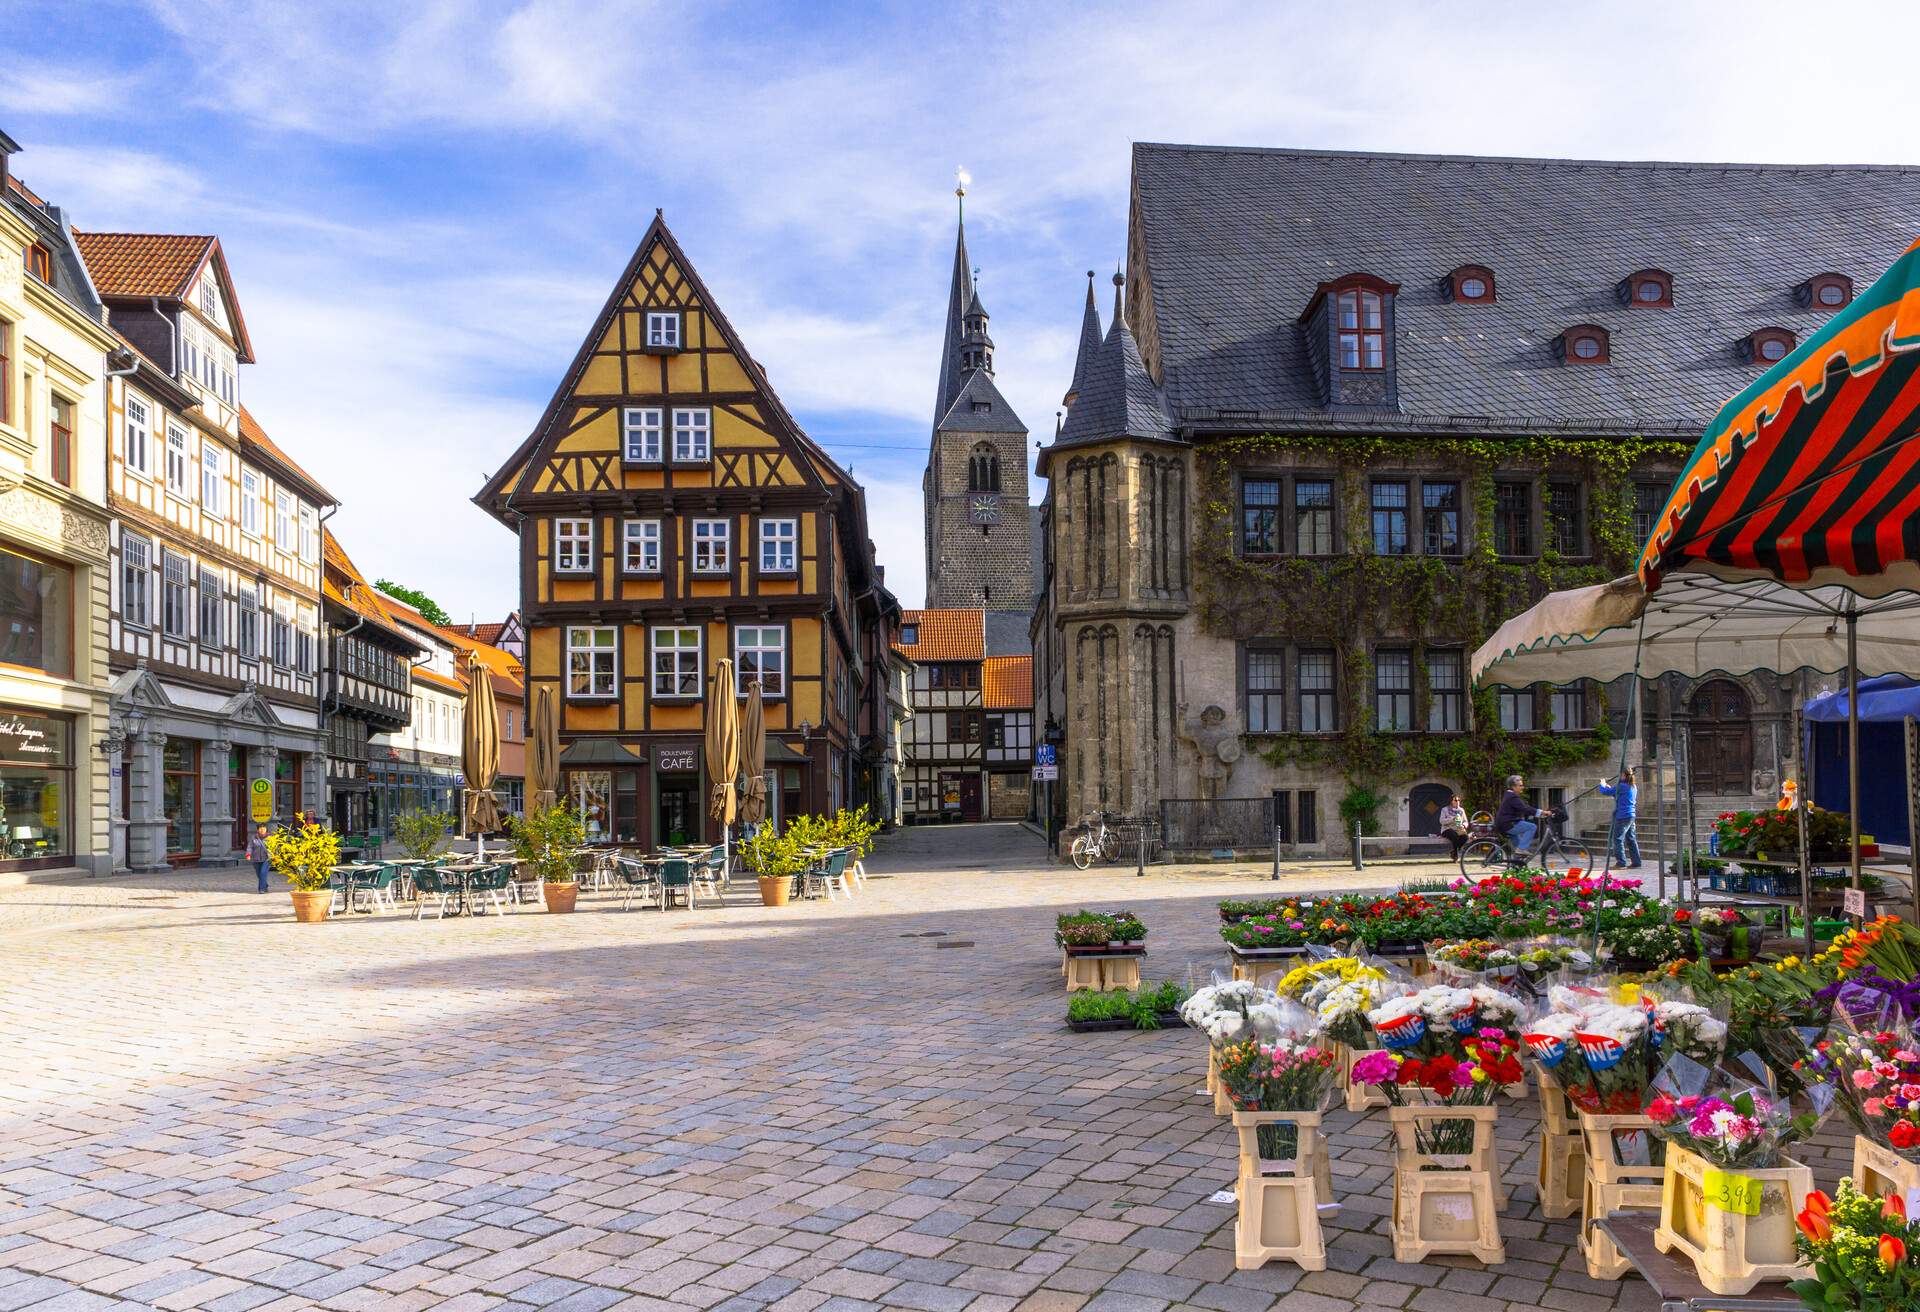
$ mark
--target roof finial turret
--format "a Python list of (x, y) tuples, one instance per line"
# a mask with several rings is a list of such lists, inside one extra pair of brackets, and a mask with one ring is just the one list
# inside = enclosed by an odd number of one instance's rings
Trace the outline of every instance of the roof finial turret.
[(971, 181), (971, 175), (963, 164), (955, 168), (956, 183), (955, 194), (958, 199), (959, 213), (959, 221), (964, 225), (964, 198)]
[(1114, 298), (1113, 322), (1119, 322), (1123, 316), (1123, 290), (1125, 282), (1124, 275), (1117, 266), (1116, 271), (1112, 277), (1112, 282), (1115, 289)]

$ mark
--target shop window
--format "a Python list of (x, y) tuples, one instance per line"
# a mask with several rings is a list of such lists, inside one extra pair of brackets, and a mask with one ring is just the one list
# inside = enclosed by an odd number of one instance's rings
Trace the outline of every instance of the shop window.
[(0, 867), (11, 861), (39, 861), (70, 856), (72, 849), (72, 726), (68, 719), (10, 710), (0, 714)]
[(170, 859), (185, 860), (199, 856), (199, 741), (170, 735), (163, 750), (162, 761), (163, 788), (162, 806), (167, 825), (167, 854)]

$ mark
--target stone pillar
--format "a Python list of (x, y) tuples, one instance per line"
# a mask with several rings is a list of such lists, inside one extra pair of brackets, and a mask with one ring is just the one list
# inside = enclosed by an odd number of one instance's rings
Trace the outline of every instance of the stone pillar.
[(164, 810), (163, 761), (168, 738), (165, 733), (149, 730), (129, 738), (131, 751), (128, 758), (130, 814), (127, 819), (127, 856), (129, 867), (137, 871), (154, 871), (167, 869), (166, 850), (167, 821)]
[(299, 792), (303, 808), (308, 815), (330, 823), (330, 799), (326, 796), (327, 780), (327, 759), (324, 754), (315, 751), (304, 754), (302, 759)]
[(230, 864), (238, 860), (239, 854), (233, 846), (232, 814), (229, 784), (228, 764), (232, 741), (223, 735), (202, 743), (200, 756), (201, 818), (200, 850), (202, 863), (211, 864)]
[[(253, 779), (265, 778), (273, 785), (276, 781), (276, 771), (279, 754), (278, 748), (270, 746), (256, 746), (248, 748), (246, 768), (249, 785)], [(277, 791), (274, 820), (290, 823), (292, 817), (278, 814)]]

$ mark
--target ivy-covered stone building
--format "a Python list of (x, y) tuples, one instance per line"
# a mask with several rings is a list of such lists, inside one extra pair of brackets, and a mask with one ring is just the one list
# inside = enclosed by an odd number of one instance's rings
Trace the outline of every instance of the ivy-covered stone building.
[[(1427, 832), (1450, 791), (1489, 807), (1500, 776), (1518, 769), (1545, 795), (1586, 785), (1616, 760), (1627, 685), (1470, 690), (1465, 658), (1500, 622), (1547, 592), (1625, 574), (1683, 458), (1712, 414), (1905, 249), (1920, 218), (1920, 170), (1618, 163), (1135, 144), (1125, 267), (1104, 332), (1090, 287), (1064, 424), (1036, 465), (1045, 483), (1035, 620), (1036, 721), (1062, 724), (1060, 811), (1070, 820), (1098, 809), (1165, 818), (1174, 846), (1245, 844), (1248, 808), (1184, 806), (1195, 799), (1272, 799), (1285, 837), (1299, 848), (1342, 850), (1355, 815), (1370, 811), (1383, 832)], [(1770, 794), (1791, 751), (1792, 679), (1764, 677), (1669, 683), (1650, 692), (1641, 724), (1688, 723), (1698, 792), (1730, 801)], [(1629, 759), (1650, 749), (1640, 729)]]

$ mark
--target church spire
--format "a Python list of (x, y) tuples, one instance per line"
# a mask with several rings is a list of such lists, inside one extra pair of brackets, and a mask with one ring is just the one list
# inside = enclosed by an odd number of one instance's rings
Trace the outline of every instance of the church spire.
[(964, 226), (964, 196), (970, 179), (963, 168), (959, 173), (955, 191), (959, 207), (956, 242), (947, 309), (944, 325), (933, 423), (937, 425), (950, 408), (965, 381), (968, 370), (963, 366), (969, 310), (973, 307), (976, 295), (966, 244)]
[(1084, 385), (1103, 336), (1097, 309), (1094, 291), (1095, 271), (1087, 270), (1088, 282), (1079, 343), (1072, 380), (1062, 403), (1071, 407)]

